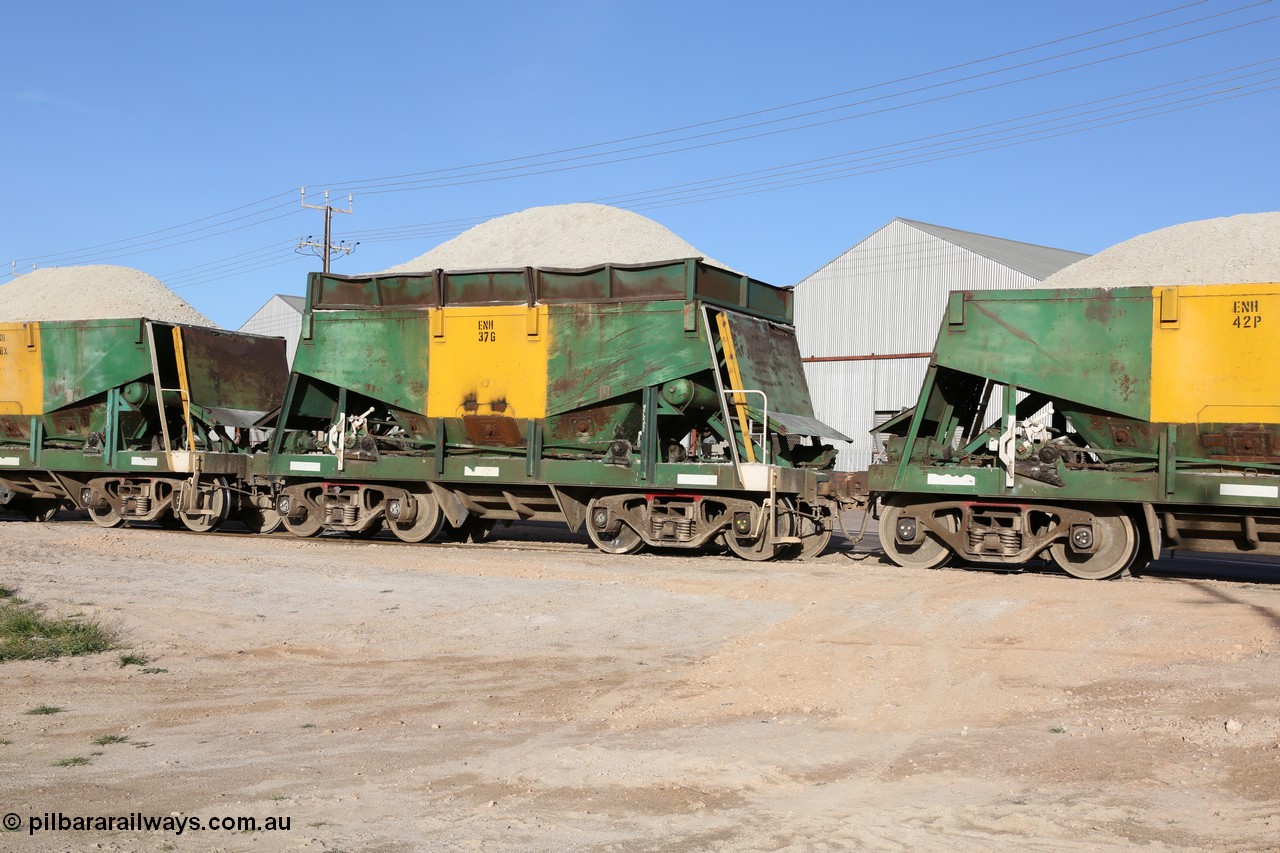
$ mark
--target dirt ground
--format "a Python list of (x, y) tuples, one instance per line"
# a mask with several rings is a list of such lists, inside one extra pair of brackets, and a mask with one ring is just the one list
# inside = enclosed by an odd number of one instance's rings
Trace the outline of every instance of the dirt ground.
[[(841, 539), (816, 562), (753, 564), (725, 556), (605, 555), (561, 532), (551, 542), (515, 541), (515, 527), (484, 545), (424, 545), (99, 529), (87, 522), (0, 523), (0, 583), (57, 612), (90, 614), (115, 627), (143, 663), (121, 666), (119, 650), (87, 658), (0, 664), (0, 812), (18, 815), (21, 829), (0, 835), (3, 850), (451, 851), (1280, 850), (1280, 587), (1266, 581), (1209, 579), (1192, 571), (1098, 583), (1045, 572), (907, 571), (888, 565), (869, 542), (854, 550)], [(289, 817), (289, 831), (28, 831), (28, 819), (56, 816)], [(66, 709), (50, 716), (24, 713), (42, 704)]]

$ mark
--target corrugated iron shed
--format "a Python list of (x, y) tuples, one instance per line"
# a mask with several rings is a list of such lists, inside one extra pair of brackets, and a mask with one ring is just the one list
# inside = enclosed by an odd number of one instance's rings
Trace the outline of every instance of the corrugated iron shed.
[(1039, 281), (1069, 265), (1089, 256), (1077, 252), (1025, 243), (997, 237), (973, 233), (917, 221), (904, 219), (899, 221), (951, 243)]
[(301, 332), (303, 314), (305, 310), (306, 302), (305, 297), (281, 294), (276, 294), (251, 316), (238, 330), (250, 334), (284, 337), (286, 339), (288, 364), (292, 364), (293, 358)]
[(1012, 289), (1030, 286), (1088, 255), (904, 219), (898, 217), (800, 282), (794, 291), (797, 334), (818, 417), (855, 439), (842, 447), (838, 467), (842, 470), (862, 470), (871, 462), (874, 449), (869, 433), (878, 412), (894, 412), (915, 402), (950, 290)]

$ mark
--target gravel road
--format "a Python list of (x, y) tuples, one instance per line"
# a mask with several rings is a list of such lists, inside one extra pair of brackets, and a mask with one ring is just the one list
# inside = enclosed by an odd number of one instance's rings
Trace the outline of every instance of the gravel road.
[[(565, 533), (548, 542), (512, 542), (515, 528), (483, 546), (419, 545), (104, 529), (64, 520), (50, 524), (0, 522), (6, 556), (0, 582), (59, 612), (93, 615), (117, 628), (146, 663), (120, 666), (119, 651), (86, 658), (0, 664), (0, 812), (19, 814), (25, 828), (0, 837), (5, 850), (437, 851), (474, 850), (565, 851), (1276, 850), (1280, 836), (1279, 600), (1274, 585), (1173, 576), (1090, 584), (1055, 574), (901, 570), (843, 543), (812, 563), (752, 564), (721, 556), (604, 555)], [(290, 831), (70, 831), (28, 836), (26, 817), (54, 814), (289, 817)], [(66, 709), (55, 715), (25, 714), (40, 703)]]

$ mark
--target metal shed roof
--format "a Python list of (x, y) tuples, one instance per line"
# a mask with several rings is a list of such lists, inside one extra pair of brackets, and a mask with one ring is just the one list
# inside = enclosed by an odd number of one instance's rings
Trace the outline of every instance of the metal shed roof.
[(969, 232), (898, 217), (899, 221), (1039, 280), (1044, 279), (1065, 267), (1088, 256), (1087, 254), (1037, 245)]

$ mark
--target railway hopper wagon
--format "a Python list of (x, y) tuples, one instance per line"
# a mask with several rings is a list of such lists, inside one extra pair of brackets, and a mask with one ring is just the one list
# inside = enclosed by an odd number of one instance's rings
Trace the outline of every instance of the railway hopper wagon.
[(880, 539), (888, 555), (901, 566), (934, 567), (954, 558), (973, 563), (1017, 566), (1045, 556), (1073, 576), (1109, 578), (1161, 553), (1161, 548), (1280, 555), (1280, 387), (1273, 369), (1280, 352), (1280, 283), (1257, 284), (952, 293), (917, 404), (878, 428), (889, 461), (869, 470), (869, 491), (880, 499)]
[(35, 519), (49, 519), (61, 507), (83, 507), (97, 524), (110, 528), (130, 522), (158, 522), (205, 532), (230, 517), (236, 517), (260, 531), (273, 514), (273, 494), (266, 476), (266, 442), (253, 446), (252, 423), (277, 406), (287, 377), (284, 340), (134, 318), (0, 324), (0, 505)]
[(274, 442), (271, 469), (284, 483), (276, 507), (288, 530), (305, 537), (326, 530), (366, 537), (386, 526), (403, 541), (484, 536), (495, 522), (557, 520), (576, 530), (585, 526), (593, 543), (607, 552), (628, 553), (649, 546), (693, 549), (721, 540), (740, 557), (760, 559), (820, 552), (830, 535), (831, 510), (822, 490), (835, 453), (822, 439), (843, 437), (814, 418), (793, 329), (791, 292), (690, 259), (639, 265), (609, 265), (573, 270), (529, 268), (359, 277), (312, 274), (301, 338)]

